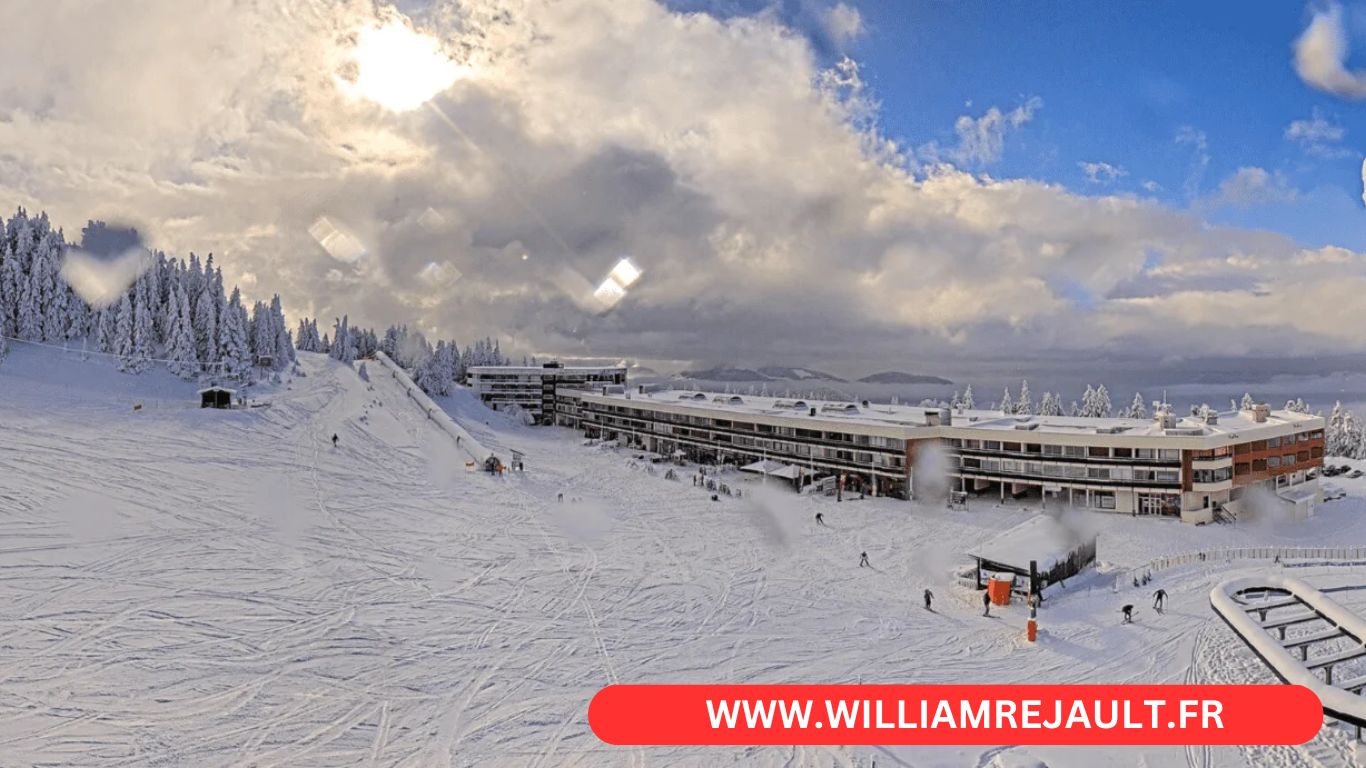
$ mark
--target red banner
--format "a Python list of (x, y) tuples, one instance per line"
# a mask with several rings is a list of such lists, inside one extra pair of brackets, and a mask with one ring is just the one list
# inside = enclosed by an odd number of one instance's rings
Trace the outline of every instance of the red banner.
[(1309, 688), (1285, 685), (1208, 686), (1158, 685), (616, 685), (601, 689), (589, 705), (589, 723), (595, 734), (606, 743), (621, 745), (765, 745), (769, 744), (838, 745), (984, 745), (1007, 744), (1066, 745), (1302, 744), (1316, 735), (1324, 719), (1320, 702)]

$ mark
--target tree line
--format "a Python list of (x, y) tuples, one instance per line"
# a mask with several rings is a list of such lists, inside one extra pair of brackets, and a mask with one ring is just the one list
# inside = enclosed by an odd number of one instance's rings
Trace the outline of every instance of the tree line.
[[(31, 217), (22, 207), (0, 227), (0, 354), (11, 340), (71, 347), (78, 345), (88, 351), (115, 357), (122, 372), (141, 373), (159, 362), (181, 378), (192, 379), (206, 374), (237, 381), (249, 381), (260, 373), (282, 370), (294, 361), (293, 343), (286, 325), (279, 296), (247, 308), (237, 287), (226, 292), (221, 269), (210, 254), (203, 262), (193, 252), (188, 259), (173, 259), (160, 252), (147, 252), (144, 268), (124, 291), (93, 307), (61, 275), (69, 245), (61, 229), (53, 227), (45, 212)], [(99, 240), (107, 235), (105, 223), (91, 220), (82, 231), (82, 242)]]
[(222, 270), (211, 254), (202, 260), (193, 252), (184, 260), (141, 248), (135, 232), (108, 227), (104, 222), (90, 220), (81, 232), (80, 244), (122, 242), (145, 259), (135, 279), (119, 294), (101, 297), (94, 306), (75, 291), (62, 274), (71, 247), (61, 228), (54, 227), (45, 212), (32, 216), (22, 207), (7, 220), (0, 216), (0, 360), (5, 356), (10, 340), (79, 349), (116, 358), (119, 370), (136, 375), (158, 364), (185, 380), (201, 378), (244, 383), (288, 369), (296, 360), (295, 350), (323, 352), (346, 364), (381, 350), (413, 373), (416, 382), (430, 394), (447, 394), (471, 365), (509, 365), (497, 341), (485, 338), (460, 350), (453, 340), (438, 340), (434, 347), (422, 334), (402, 325), (390, 326), (381, 338), (371, 329), (352, 327), (346, 315), (336, 320), (330, 333), (319, 335), (317, 319), (302, 318), (294, 333), (287, 326), (280, 296), (246, 306), (238, 286), (226, 291)]

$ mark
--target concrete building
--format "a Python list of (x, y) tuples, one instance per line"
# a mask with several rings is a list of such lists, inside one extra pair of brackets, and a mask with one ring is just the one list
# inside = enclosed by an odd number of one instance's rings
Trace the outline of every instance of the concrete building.
[(537, 423), (552, 423), (555, 409), (555, 393), (561, 387), (587, 387), (597, 385), (624, 385), (626, 380), (626, 368), (621, 366), (589, 367), (577, 366), (564, 366), (557, 362), (551, 362), (538, 366), (471, 366), (466, 373), (466, 382), (486, 405), (496, 410), (504, 410), (513, 404), (531, 415)]
[(1235, 516), (1256, 498), (1252, 489), (1265, 489), (1264, 498), (1298, 516), (1310, 514), (1319, 497), (1316, 475), (1323, 462), (1325, 420), (1321, 417), (1265, 407), (1202, 417), (1178, 417), (1164, 410), (1153, 420), (1005, 415), (998, 411), (933, 409), (869, 403), (813, 401), (709, 393), (612, 389), (559, 391), (555, 423), (582, 429), (588, 436), (617, 441), (666, 455), (679, 451), (696, 460), (742, 464), (768, 459), (810, 469), (810, 478), (839, 477), (846, 491), (912, 498), (918, 488), (1048, 506), (1071, 505), (1126, 514), (1178, 516), (1190, 522), (1210, 522), (1218, 515)]

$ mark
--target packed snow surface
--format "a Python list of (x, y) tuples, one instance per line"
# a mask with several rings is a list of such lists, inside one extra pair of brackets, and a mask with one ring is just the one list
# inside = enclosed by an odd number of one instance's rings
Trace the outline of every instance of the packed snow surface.
[[(0, 765), (216, 766), (401, 765), (549, 766), (553, 765), (1306, 766), (1350, 764), (1349, 733), (1329, 727), (1306, 746), (1124, 749), (973, 747), (926, 749), (849, 747), (619, 748), (600, 743), (586, 727), (587, 702), (609, 683), (1007, 683), (1270, 682), (1275, 679), (1213, 614), (1206, 595), (1222, 579), (1291, 567), (1290, 563), (1209, 561), (1163, 570), (1139, 590), (1112, 575), (1166, 554), (1230, 546), (1366, 544), (1361, 480), (1337, 482), (1348, 493), (1307, 522), (1193, 527), (1172, 521), (1078, 513), (1098, 533), (1101, 568), (1053, 590), (1040, 614), (1040, 642), (1024, 641), (1025, 608), (1011, 605), (983, 618), (976, 597), (951, 575), (974, 545), (1030, 518), (1037, 510), (975, 498), (965, 512), (889, 499), (845, 500), (799, 497), (785, 483), (734, 472), (724, 479), (746, 494), (714, 501), (690, 482), (690, 467), (667, 480), (664, 468), (585, 441), (567, 429), (514, 426), (461, 391), (437, 403), (500, 457), (524, 450), (527, 472), (503, 478), (464, 470), (465, 455), (386, 374), (369, 377), (320, 355), (300, 354), (304, 376), (244, 394), (264, 407), (227, 411), (198, 410), (194, 386), (156, 370), (137, 378), (53, 352), (16, 347), (0, 370)], [(1312, 584), (1366, 586), (1364, 568), (1320, 565), (1293, 570)], [(1333, 598), (1356, 611), (1366, 610), (1366, 592), (1347, 590)], [(1165, 615), (1150, 610), (1151, 591), (1161, 586), (1172, 596)], [(1118, 623), (1124, 602), (1138, 606), (1134, 625)], [(936, 593), (933, 613), (920, 605), (926, 586)]]

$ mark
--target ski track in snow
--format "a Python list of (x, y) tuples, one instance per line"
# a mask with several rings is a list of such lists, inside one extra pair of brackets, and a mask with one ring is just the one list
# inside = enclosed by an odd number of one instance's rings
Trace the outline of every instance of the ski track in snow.
[[(1030, 755), (1051, 765), (1324, 766), (1350, 764), (1349, 733), (1329, 728), (1306, 747), (1097, 749), (1035, 748), (619, 748), (600, 743), (586, 727), (587, 702), (600, 687), (616, 682), (782, 683), (1241, 682), (1271, 677), (1213, 616), (1203, 595), (1229, 571), (1212, 562), (1158, 575), (1173, 601), (1163, 616), (1148, 610), (1151, 589), (1115, 591), (1103, 577), (1080, 578), (1041, 612), (1042, 638), (1033, 646), (1023, 641), (1024, 610), (1013, 606), (982, 619), (973, 595), (952, 585), (946, 572), (974, 542), (1026, 518), (1026, 510), (985, 506), (964, 514), (888, 500), (836, 504), (779, 492), (713, 502), (681, 472), (678, 482), (630, 466), (622, 453), (584, 446), (569, 430), (514, 426), (461, 392), (438, 401), (477, 438), (504, 458), (512, 447), (527, 452), (527, 474), (504, 479), (464, 471), (463, 459), (387, 375), (362, 382), (351, 369), (316, 355), (300, 355), (307, 376), (275, 391), (269, 409), (212, 413), (165, 403), (134, 414), (122, 398), (76, 397), (52, 406), (46, 388), (0, 373), (0, 614), (0, 765), (216, 766), (647, 765), (999, 765)], [(1135, 562), (1203, 540), (1214, 546), (1247, 541), (1300, 541), (1318, 534), (1196, 529), (1110, 516), (1103, 521), (1101, 558)], [(1118, 625), (1122, 601), (1140, 607), (1135, 625)], [(934, 613), (918, 606), (924, 586), (936, 590)], [(874, 568), (855, 567), (865, 549)], [(830, 527), (811, 524), (820, 507)]]

